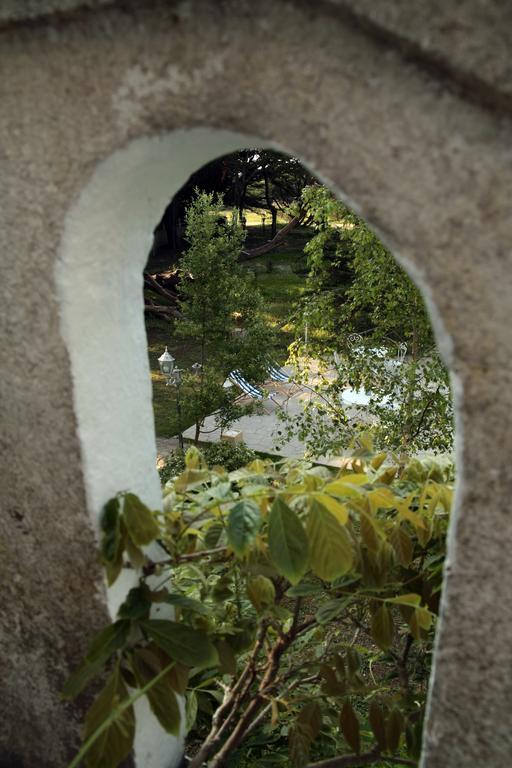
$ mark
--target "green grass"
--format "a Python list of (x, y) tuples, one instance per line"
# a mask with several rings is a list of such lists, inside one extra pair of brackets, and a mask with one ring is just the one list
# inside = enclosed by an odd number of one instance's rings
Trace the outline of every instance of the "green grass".
[[(291, 233), (284, 244), (278, 250), (243, 263), (244, 268), (254, 273), (254, 283), (261, 292), (265, 301), (265, 318), (269, 325), (276, 330), (276, 342), (272, 354), (280, 364), (287, 358), (287, 347), (293, 341), (295, 328), (293, 321), (284, 324), (292, 317), (294, 305), (304, 289), (306, 276), (298, 272), (304, 272), (306, 265), (303, 248), (311, 234), (302, 227)], [(190, 367), (198, 358), (198, 347), (188, 339), (180, 339), (174, 336), (172, 322), (146, 315), (146, 329), (148, 341), (148, 351), (153, 391), (153, 403), (156, 435), (160, 437), (171, 437), (178, 433), (178, 423), (176, 405), (176, 389), (166, 386), (165, 378), (159, 372), (158, 359), (166, 345), (180, 368)], [(266, 227), (266, 234), (264, 238), (255, 230), (261, 230), (260, 218), (255, 226), (248, 226), (248, 244), (251, 248), (270, 237), (270, 228)], [(182, 391), (182, 430), (186, 429), (194, 423), (193, 415), (187, 407), (186, 391)], [(156, 293), (152, 298), (157, 299)]]
[[(178, 434), (178, 419), (176, 405), (176, 388), (166, 385), (166, 380), (159, 370), (158, 358), (167, 346), (171, 354), (176, 360), (176, 365), (181, 368), (190, 367), (199, 357), (197, 346), (187, 340), (178, 338), (173, 334), (171, 322), (158, 319), (154, 319), (149, 316), (146, 320), (146, 330), (148, 341), (148, 352), (153, 393), (153, 405), (156, 436), (161, 437), (170, 437)], [(182, 430), (187, 429), (193, 422), (193, 416), (187, 406), (186, 391), (182, 390)]]

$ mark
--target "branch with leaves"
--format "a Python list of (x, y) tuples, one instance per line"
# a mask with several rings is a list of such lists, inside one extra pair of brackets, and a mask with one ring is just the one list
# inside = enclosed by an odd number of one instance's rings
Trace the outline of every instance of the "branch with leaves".
[[(283, 749), (294, 768), (322, 768), (369, 764), (381, 760), (414, 766), (420, 750), (422, 715), (440, 586), (445, 536), (452, 494), (451, 480), (437, 465), (416, 462), (384, 467), (382, 454), (341, 471), (295, 462), (254, 461), (239, 471), (209, 470), (196, 448), (187, 453), (185, 472), (166, 487), (162, 512), (152, 512), (132, 493), (121, 493), (104, 507), (101, 555), (111, 584), (125, 567), (135, 567), (140, 573), (139, 585), (129, 592), (116, 621), (94, 638), (83, 663), (66, 684), (65, 697), (77, 696), (96, 677), (111, 669), (110, 676), (86, 717), (82, 752), (87, 768), (118, 765), (131, 750), (134, 732), (133, 697), (145, 696), (165, 731), (177, 735), (185, 729), (193, 730), (195, 749), (190, 768), (228, 766), (241, 749)], [(145, 547), (158, 540), (168, 554), (159, 564), (148, 559)], [(186, 697), (187, 723), (180, 714), (179, 697)], [(421, 680), (415, 672), (425, 669)]]

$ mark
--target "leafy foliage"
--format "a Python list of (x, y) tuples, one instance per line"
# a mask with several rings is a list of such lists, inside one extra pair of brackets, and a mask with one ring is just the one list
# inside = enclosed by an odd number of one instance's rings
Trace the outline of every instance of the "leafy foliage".
[[(345, 448), (353, 437), (371, 429), (376, 444), (390, 450), (404, 449), (410, 452), (421, 450), (449, 451), (453, 441), (453, 415), (448, 375), (435, 347), (431, 326), (419, 291), (385, 247), (363, 221), (340, 202), (323, 186), (316, 185), (304, 188), (301, 204), (316, 232), (305, 248), (309, 266), (307, 291), (301, 306), (303, 321), (298, 330), (304, 334), (307, 321), (309, 333), (307, 346), (299, 336), (291, 349), (290, 361), (297, 371), (297, 379), (309, 386), (315, 395), (306, 404), (304, 413), (299, 419), (282, 416), (285, 423), (283, 441), (297, 434), (316, 455), (336, 452)], [(368, 393), (369, 403), (347, 406), (343, 401), (344, 392), (349, 388)], [(318, 373), (312, 381), (310, 370), (312, 357), (319, 361)], [(408, 354), (401, 364), (396, 363), (400, 343)]]
[(265, 381), (267, 357), (270, 344), (270, 332), (263, 318), (261, 296), (238, 263), (238, 257), (246, 234), (234, 218), (230, 223), (221, 215), (222, 201), (211, 194), (197, 192), (197, 196), (187, 210), (186, 236), (189, 247), (180, 260), (181, 286), (180, 309), (184, 319), (175, 324), (175, 333), (179, 336), (192, 339), (198, 344), (200, 352), (199, 371), (185, 373), (183, 380), (189, 399), (188, 408), (195, 413), (196, 443), (199, 438), (201, 425), (207, 416), (215, 412), (218, 425), (225, 428), (234, 420), (250, 410), (248, 406), (241, 407), (235, 401), (239, 394), (236, 388), (224, 388), (223, 384), (228, 373), (235, 368), (243, 370), (246, 376), (256, 381)]
[[(202, 448), (202, 452), (206, 463), (210, 466), (214, 466), (218, 465), (223, 467), (228, 471), (238, 469), (256, 459), (256, 453), (244, 443), (234, 443), (226, 441), (222, 441), (214, 443), (209, 443)], [(159, 470), (160, 479), (163, 484), (180, 474), (185, 470), (185, 453), (178, 449), (172, 451), (165, 457), (165, 461), (163, 465)]]
[[(351, 468), (335, 471), (295, 461), (271, 462), (258, 459), (238, 470), (209, 469), (197, 449), (188, 450), (184, 471), (164, 489), (164, 512), (152, 512), (130, 494), (121, 494), (106, 505), (103, 520), (102, 557), (111, 579), (131, 562), (140, 570), (140, 585), (130, 591), (115, 623), (101, 632), (93, 641), (84, 663), (66, 686), (65, 695), (74, 696), (107, 666), (113, 672), (87, 715), (88, 767), (117, 766), (129, 750), (133, 736), (133, 714), (127, 688), (147, 697), (154, 713), (168, 733), (194, 728), (192, 768), (239, 765), (243, 749), (260, 765), (310, 766), (315, 759), (345, 755), (344, 765), (374, 762), (396, 756), (414, 766), (420, 749), (421, 726), (442, 576), (445, 537), (452, 495), (451, 476), (434, 463), (413, 462), (384, 466), (380, 455), (364, 460), (354, 457)], [(163, 549), (159, 564), (149, 559), (140, 544), (152, 532)], [(186, 692), (186, 723), (182, 720), (176, 698)], [(165, 605), (173, 609), (174, 616), (164, 614)]]

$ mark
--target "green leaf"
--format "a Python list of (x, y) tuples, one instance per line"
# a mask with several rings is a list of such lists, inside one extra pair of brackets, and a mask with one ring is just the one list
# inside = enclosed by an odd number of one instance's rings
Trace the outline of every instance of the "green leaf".
[(303, 726), (307, 726), (310, 732), (310, 738), (312, 742), (319, 734), (321, 729), (322, 721), (321, 709), (318, 703), (313, 701), (314, 702), (309, 702), (303, 706), (298, 716), (297, 721), (299, 723)]
[(151, 608), (151, 603), (149, 590), (145, 586), (141, 586), (130, 589), (124, 603), (119, 607), (118, 615), (120, 619), (137, 619), (148, 615)]
[(309, 761), (309, 757), (311, 740), (308, 727), (304, 728), (299, 722), (289, 729), (289, 755), (292, 768), (305, 768)]
[(412, 559), (414, 550), (411, 538), (399, 523), (394, 529), (390, 537), (390, 541), (395, 551), (398, 562), (404, 567), (407, 567), (410, 563)]
[(120, 504), (118, 497), (114, 497), (107, 502), (104, 506), (101, 521), (101, 527), (103, 532), (103, 536), (101, 546), (101, 553), (104, 561), (113, 563), (117, 560), (120, 540), (120, 522), (119, 518)]
[(352, 602), (352, 597), (330, 600), (322, 604), (318, 609), (315, 616), (319, 624), (326, 624), (341, 614), (348, 605)]
[(227, 527), (227, 532), (228, 542), (237, 556), (241, 558), (247, 553), (251, 545), (254, 541), (259, 530), (262, 522), (260, 509), (256, 503), (250, 500), (243, 500), (236, 503), (229, 512)]
[(183, 624), (168, 620), (152, 619), (140, 622), (141, 629), (147, 633), (152, 640), (173, 659), (189, 667), (205, 667), (217, 665), (218, 661), (216, 650), (205, 632), (191, 628)]
[(312, 569), (317, 576), (325, 581), (331, 581), (338, 577), (343, 575), (351, 569), (353, 562), (353, 554), (351, 541), (345, 529), (322, 504), (313, 499), (308, 517), (307, 530), (309, 541), (311, 564)]
[(130, 626), (129, 622), (123, 620), (119, 620), (102, 629), (93, 639), (89, 647), (86, 657), (86, 661), (94, 661), (100, 659), (104, 661), (108, 659), (114, 651), (122, 647), (126, 642), (129, 632)]
[[(166, 732), (179, 736), (181, 717), (179, 705), (169, 671), (166, 675), (162, 677), (150, 688), (146, 694), (152, 711)], [(162, 665), (159, 658), (146, 649), (137, 649), (133, 655), (132, 660), (132, 668), (139, 687), (143, 687), (164, 669), (166, 665)]]
[(251, 602), (258, 613), (262, 612), (274, 605), (276, 594), (274, 585), (272, 581), (263, 575), (259, 575), (250, 581), (247, 586), (247, 594)]
[(352, 647), (348, 647), (346, 653), (347, 667), (349, 675), (352, 676), (356, 675), (361, 669), (361, 658), (358, 652)]
[(236, 656), (232, 648), (226, 640), (219, 639), (215, 644), (218, 654), (221, 672), (225, 674), (234, 675), (236, 674), (237, 666)]
[(101, 660), (91, 663), (84, 661), (72, 674), (67, 680), (63, 688), (61, 695), (64, 699), (71, 699), (77, 696), (87, 685), (103, 668), (104, 664)]
[(184, 696), (187, 689), (189, 677), (189, 669), (181, 664), (177, 663), (169, 670), (169, 681), (174, 691), (179, 695)]
[(390, 610), (383, 603), (374, 614), (371, 621), (371, 633), (372, 637), (378, 646), (384, 651), (389, 650), (393, 642), (393, 620)]
[(186, 730), (188, 734), (195, 724), (195, 722), (197, 717), (198, 707), (197, 695), (196, 695), (195, 691), (189, 691), (186, 695), (185, 709), (186, 723)]
[(385, 717), (382, 708), (373, 700), (369, 705), (368, 712), (368, 717), (372, 731), (379, 746), (382, 751), (386, 751), (387, 747)]
[(400, 738), (403, 726), (403, 718), (401, 712), (396, 707), (392, 709), (386, 724), (386, 738), (388, 750), (393, 753), (397, 751), (400, 743)]
[[(120, 716), (111, 722), (90, 748), (85, 759), (86, 768), (116, 768), (129, 754), (132, 748), (135, 732), (135, 719), (132, 705), (124, 710)], [(128, 692), (124, 683), (121, 678), (118, 664), (114, 670), (107, 683), (88, 711), (85, 720), (84, 742), (92, 736), (117, 707), (128, 698)]]
[(123, 552), (127, 537), (120, 514), (120, 502), (118, 497), (114, 497), (105, 504), (101, 521), (101, 526), (103, 531), (103, 535), (101, 543), (101, 555), (106, 571), (108, 585), (111, 586), (116, 580), (123, 567)]
[(286, 591), (286, 595), (293, 598), (300, 597), (304, 597), (316, 595), (323, 593), (324, 589), (320, 583), (305, 582), (301, 582), (295, 586), (291, 587)]
[(207, 549), (212, 549), (218, 546), (220, 538), (224, 531), (224, 527), (222, 523), (217, 521), (215, 521), (209, 524), (204, 535), (204, 543)]
[(199, 601), (184, 595), (177, 593), (173, 593), (166, 595), (166, 596), (163, 602), (179, 607), (185, 610), (189, 610), (202, 615), (208, 615), (210, 612), (207, 606)]
[(328, 696), (337, 696), (346, 692), (346, 682), (338, 679), (336, 672), (337, 671), (325, 664), (321, 664), (320, 667), (320, 673), (324, 681), (322, 688)]
[(145, 505), (141, 501), (135, 494), (128, 493), (124, 495), (123, 518), (129, 535), (135, 545), (140, 546), (146, 545), (153, 541), (159, 534), (159, 528), (150, 509)]
[(62, 697), (72, 699), (89, 683), (92, 678), (96, 676), (113, 654), (124, 645), (128, 637), (130, 626), (129, 621), (119, 620), (101, 630), (93, 639), (84, 660), (77, 670), (67, 679), (62, 692)]
[(308, 567), (308, 539), (305, 531), (297, 515), (279, 496), (273, 502), (269, 516), (268, 537), (270, 556), (278, 572), (285, 577), (294, 585), (300, 581)]
[(345, 739), (351, 748), (356, 754), (360, 754), (360, 728), (358, 719), (351, 704), (348, 701), (344, 703), (340, 716), (340, 727)]
[(130, 536), (125, 536), (125, 544), (126, 552), (130, 561), (131, 565), (136, 569), (141, 569), (145, 565), (146, 561), (146, 557), (144, 553), (140, 548), (135, 545)]

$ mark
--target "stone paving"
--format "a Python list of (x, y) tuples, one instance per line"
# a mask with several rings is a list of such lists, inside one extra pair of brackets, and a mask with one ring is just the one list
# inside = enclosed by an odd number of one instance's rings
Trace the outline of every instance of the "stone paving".
[[(283, 447), (277, 448), (278, 431), (284, 428), (279, 418), (280, 407), (284, 409), (290, 415), (299, 415), (302, 411), (302, 402), (314, 396), (308, 389), (293, 384), (281, 385), (273, 390), (273, 384), (264, 385), (276, 396), (266, 399), (263, 404), (264, 412), (243, 417), (232, 424), (230, 431), (241, 432), (243, 440), (248, 447), (262, 452), (279, 455), (291, 458), (300, 458), (304, 456), (305, 444), (297, 438), (292, 438)], [(215, 425), (215, 416), (208, 416), (205, 421), (201, 435), (201, 442), (218, 442), (221, 438), (221, 431)], [(343, 457), (335, 459), (328, 459), (319, 456), (314, 457), (332, 465), (340, 465), (343, 461)], [(194, 426), (184, 432), (184, 439), (192, 440), (194, 436)]]

